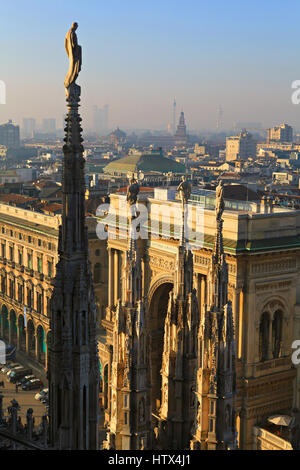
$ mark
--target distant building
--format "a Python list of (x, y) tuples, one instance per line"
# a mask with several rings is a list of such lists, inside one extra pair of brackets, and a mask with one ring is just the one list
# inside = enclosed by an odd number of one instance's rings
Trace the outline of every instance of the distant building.
[(24, 138), (32, 138), (36, 129), (36, 120), (33, 118), (24, 118), (23, 121), (22, 134)]
[(43, 119), (42, 124), (42, 131), (48, 134), (55, 133), (56, 133), (56, 120), (53, 118), (45, 118), (47, 119)]
[(292, 142), (293, 140), (293, 128), (286, 124), (284, 123), (279, 126), (274, 127), (268, 129), (268, 143), (272, 141), (283, 142)]
[(116, 149), (121, 145), (125, 143), (126, 139), (127, 136), (125, 132), (119, 129), (119, 127), (117, 127), (114, 131), (109, 134), (109, 138), (110, 144), (114, 146)]
[(179, 145), (179, 146), (188, 144), (187, 143), (187, 138), (186, 127), (185, 123), (184, 112), (181, 112), (179, 120), (179, 124), (178, 124), (176, 132), (174, 136), (174, 141), (175, 145)]
[(13, 125), (12, 120), (9, 120), (7, 124), (0, 125), (0, 145), (3, 145), (11, 148), (15, 148), (20, 146), (20, 130), (19, 126)]
[(246, 160), (250, 157), (256, 157), (256, 142), (253, 138), (251, 134), (244, 129), (243, 129), (239, 135), (226, 138), (226, 160), (229, 161), (240, 159)]
[(31, 181), (35, 178), (37, 173), (36, 170), (29, 168), (16, 168), (18, 169), (13, 169), (0, 171), (0, 184), (7, 183), (11, 183), (24, 182)]
[(97, 107), (96, 104), (93, 108), (93, 122), (94, 132), (102, 136), (107, 134), (108, 130), (108, 119), (109, 107), (110, 106), (106, 105), (102, 108)]

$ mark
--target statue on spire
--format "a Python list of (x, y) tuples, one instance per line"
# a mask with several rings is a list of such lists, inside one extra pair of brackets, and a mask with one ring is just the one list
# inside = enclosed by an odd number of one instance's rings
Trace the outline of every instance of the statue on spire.
[(82, 61), (82, 50), (78, 43), (76, 32), (78, 25), (75, 21), (66, 35), (65, 40), (65, 47), (69, 61), (69, 69), (65, 79), (64, 84), (66, 91), (67, 96), (69, 96), (72, 88), (73, 88), (80, 92), (80, 87), (75, 83), (81, 69)]
[(224, 181), (220, 180), (218, 185), (216, 189), (216, 208), (215, 206), (216, 218), (217, 220), (221, 220), (225, 207), (224, 198), (224, 187), (223, 182)]

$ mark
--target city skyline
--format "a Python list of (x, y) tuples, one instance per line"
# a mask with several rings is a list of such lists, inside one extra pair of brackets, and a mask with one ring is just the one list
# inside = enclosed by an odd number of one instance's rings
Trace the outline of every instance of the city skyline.
[[(285, 121), (297, 128), (300, 107), (291, 103), (292, 82), (300, 78), (297, 46), (300, 40), (297, 25), (297, 13), (300, 8), (296, 1), (259, 3), (255, 0), (247, 10), (236, 1), (227, 2), (215, 1), (208, 6), (205, 2), (187, 1), (184, 6), (180, 1), (145, 4), (133, 1), (128, 5), (117, 0), (109, 3), (89, 1), (89, 8), (79, 2), (66, 1), (63, 5), (55, 1), (43, 4), (35, 0), (30, 0), (25, 4), (20, 1), (2, 6), (2, 67), (0, 79), (6, 83), (6, 105), (0, 105), (0, 123), (12, 119), (20, 125), (24, 117), (33, 117), (38, 120), (51, 116), (60, 123), (63, 112), (64, 92), (62, 71), (66, 65), (65, 51), (59, 39), (69, 23), (75, 20), (81, 24), (81, 39), (84, 49), (81, 83), (83, 91), (81, 110), (86, 128), (91, 128), (93, 120), (92, 111), (94, 105), (102, 107), (107, 103), (110, 108), (110, 127), (164, 129), (173, 121), (173, 101), (176, 96), (178, 121), (180, 110), (184, 111), (189, 129), (216, 129), (218, 106), (223, 108), (222, 125), (224, 129), (231, 128), (233, 121), (261, 121), (266, 128)], [(289, 13), (289, 26), (284, 26), (281, 21)], [(14, 34), (7, 26), (15, 23)]]

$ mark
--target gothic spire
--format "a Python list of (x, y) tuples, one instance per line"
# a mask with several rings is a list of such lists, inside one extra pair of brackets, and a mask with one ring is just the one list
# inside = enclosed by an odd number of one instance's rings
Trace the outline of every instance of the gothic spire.
[(91, 272), (88, 257), (87, 229), (85, 225), (84, 190), (84, 159), (80, 124), (81, 120), (78, 110), (80, 98), (80, 88), (75, 82), (81, 67), (81, 48), (78, 44), (76, 35), (77, 23), (73, 24), (66, 36), (65, 46), (70, 62), (70, 67), (65, 81), (68, 112), (66, 119), (62, 188), (63, 192), (63, 202), (62, 225), (59, 232), (59, 261), (56, 268), (56, 274), (51, 302), (51, 339), (49, 347), (49, 366), (48, 370), (49, 392), (50, 440), (52, 447), (62, 449), (98, 449), (97, 437), (99, 374), (96, 337), (96, 309)]

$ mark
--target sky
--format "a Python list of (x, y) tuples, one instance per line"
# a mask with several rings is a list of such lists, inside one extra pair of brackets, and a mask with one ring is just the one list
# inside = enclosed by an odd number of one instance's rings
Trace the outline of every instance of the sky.
[(181, 110), (185, 112), (188, 129), (215, 129), (218, 105), (223, 109), (223, 128), (231, 128), (233, 122), (260, 122), (266, 127), (286, 122), (300, 129), (300, 106), (292, 103), (292, 82), (300, 79), (300, 30), (299, 26), (300, 0), (180, 0), (13, 0), (0, 3), (0, 80), (6, 83), (6, 104), (0, 104), (0, 123), (12, 119), (21, 125), (23, 117), (34, 117), (39, 121), (43, 118), (57, 118), (57, 127), (62, 127), (62, 118), (65, 108), (64, 79), (68, 69), (68, 61), (64, 47), (64, 38), (73, 21), (78, 22), (77, 36), (83, 52), (82, 69), (77, 82), (82, 87), (82, 103), (83, 127), (92, 126), (92, 106), (109, 104), (109, 126), (122, 128), (165, 129), (172, 120), (172, 101), (176, 97), (178, 118)]

